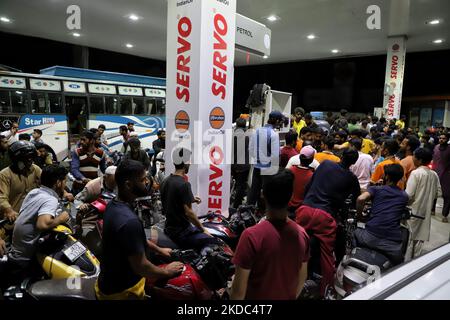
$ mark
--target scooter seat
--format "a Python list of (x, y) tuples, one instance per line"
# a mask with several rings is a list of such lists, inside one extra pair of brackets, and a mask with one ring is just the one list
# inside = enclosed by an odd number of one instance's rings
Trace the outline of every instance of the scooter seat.
[[(95, 289), (94, 289), (96, 278), (80, 278), (78, 279), (56, 279), (39, 281), (30, 285), (28, 290), (29, 294), (38, 300), (96, 300)], [(69, 280), (71, 285), (67, 285)], [(81, 284), (78, 287), (77, 284)]]
[(352, 252), (351, 257), (365, 262), (366, 263), (371, 265), (375, 265), (379, 267), (380, 267), (381, 272), (382, 271), (389, 269), (392, 265), (391, 261), (384, 255), (379, 252), (378, 251), (367, 248), (357, 247)]

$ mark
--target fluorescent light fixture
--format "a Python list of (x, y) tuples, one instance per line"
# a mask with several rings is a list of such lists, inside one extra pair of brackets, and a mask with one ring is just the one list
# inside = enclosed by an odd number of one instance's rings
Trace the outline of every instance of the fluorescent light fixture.
[(11, 21), (9, 18), (5, 17), (1, 16), (3, 17), (0, 17), (0, 21), (4, 22), (5, 23), (10, 23)]
[(274, 21), (280, 20), (278, 19), (280, 18), (275, 15), (271, 15), (267, 17), (267, 21), (268, 20), (272, 22), (276, 22)]
[(334, 54), (336, 54), (340, 52), (338, 49), (333, 49), (331, 52)]
[(71, 34), (75, 37), (79, 37), (82, 35), (79, 33), (75, 32)]
[(313, 34), (311, 34), (306, 37), (311, 40), (312, 40), (316, 38), (317, 37)]
[(133, 48), (134, 46), (132, 44), (128, 43), (126, 45), (127, 48)]
[(433, 20), (427, 21), (427, 24), (431, 25), (435, 25), (440, 24), (441, 21), (439, 19), (435, 19)]
[(445, 41), (442, 39), (437, 39), (432, 42), (435, 44), (441, 44)]
[(268, 59), (269, 58), (266, 54), (265, 56), (264, 54), (263, 59)]
[(133, 14), (131, 14), (128, 16), (130, 20), (134, 21), (138, 21), (140, 19), (137, 15)]

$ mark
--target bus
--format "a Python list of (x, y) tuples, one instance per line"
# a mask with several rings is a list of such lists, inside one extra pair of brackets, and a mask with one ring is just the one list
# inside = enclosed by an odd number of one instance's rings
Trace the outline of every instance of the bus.
[(52, 148), (59, 162), (67, 159), (79, 139), (80, 134), (85, 130), (92, 128), (97, 128), (101, 123), (106, 126), (105, 134), (108, 140), (109, 146), (112, 150), (120, 150), (124, 139), (119, 134), (119, 127), (130, 122), (134, 123), (134, 127), (143, 148), (151, 148), (159, 129), (165, 129), (166, 80), (161, 78), (57, 66), (40, 70), (40, 74), (31, 74), (15, 72), (0, 71), (0, 130), (4, 131), (9, 129), (14, 120), (19, 124), (19, 133), (32, 134), (34, 129), (41, 129), (43, 133), (43, 141)]

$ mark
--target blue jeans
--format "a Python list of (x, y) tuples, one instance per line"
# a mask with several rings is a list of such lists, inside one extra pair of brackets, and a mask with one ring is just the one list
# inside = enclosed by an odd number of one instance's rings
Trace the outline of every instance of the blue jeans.
[(200, 250), (205, 247), (209, 245), (213, 245), (219, 243), (217, 239), (204, 233), (196, 227), (192, 225), (190, 226), (173, 238), (173, 239), (180, 248), (185, 249), (193, 249)]

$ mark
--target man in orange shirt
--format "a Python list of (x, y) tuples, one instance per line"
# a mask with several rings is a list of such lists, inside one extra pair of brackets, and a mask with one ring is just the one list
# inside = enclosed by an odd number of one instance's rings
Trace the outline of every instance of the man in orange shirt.
[(338, 163), (342, 160), (340, 158), (333, 154), (332, 150), (333, 150), (335, 144), (335, 140), (334, 138), (329, 136), (325, 138), (322, 142), (321, 149), (322, 147), (322, 152), (318, 153), (315, 155), (315, 159), (320, 163), (324, 162), (325, 160), (329, 160)]
[[(397, 141), (393, 139), (389, 139), (383, 142), (381, 153), (384, 157), (385, 160), (383, 162), (379, 163), (371, 177), (371, 184), (382, 184), (384, 175), (384, 167), (387, 165), (396, 164), (400, 164), (400, 160), (396, 159), (395, 155), (400, 149), (399, 145)], [(398, 186), (399, 188), (404, 189), (404, 178), (399, 181)]]
[(300, 152), (303, 147), (303, 142), (306, 141), (313, 141), (313, 133), (311, 128), (307, 127), (303, 127), (300, 132), (300, 135), (297, 141), (296, 148), (295, 148), (298, 153), (300, 153)]
[(400, 150), (405, 154), (405, 158), (401, 159), (401, 164), (404, 170), (405, 174), (405, 182), (406, 184), (412, 171), (416, 169), (416, 167), (414, 164), (413, 157), (414, 151), (420, 147), (420, 141), (416, 136), (412, 135), (410, 135), (405, 138), (400, 145)]

